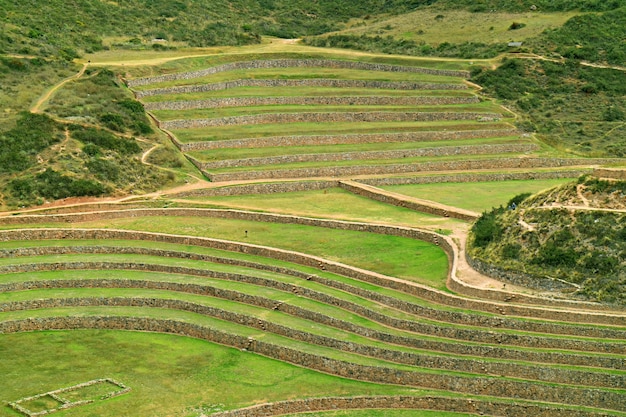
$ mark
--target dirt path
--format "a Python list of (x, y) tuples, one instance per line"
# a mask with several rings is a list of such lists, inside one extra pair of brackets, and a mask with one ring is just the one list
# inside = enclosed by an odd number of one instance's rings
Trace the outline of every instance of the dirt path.
[(577, 184), (576, 190), (578, 198), (580, 199), (585, 207), (589, 207), (590, 205), (589, 201), (583, 194), (584, 185), (582, 184)]
[(39, 99), (31, 108), (30, 111), (33, 113), (41, 113), (42, 111), (41, 109), (45, 103), (49, 100), (54, 93), (68, 82), (78, 79), (83, 75), (87, 68), (88, 64), (83, 64), (82, 68), (78, 73), (63, 80), (55, 85), (50, 89), (42, 96)]

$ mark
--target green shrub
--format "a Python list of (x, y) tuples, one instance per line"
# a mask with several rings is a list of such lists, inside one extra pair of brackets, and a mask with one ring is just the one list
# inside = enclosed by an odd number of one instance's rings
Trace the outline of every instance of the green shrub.
[(515, 206), (518, 206), (526, 199), (531, 196), (531, 193), (522, 193), (515, 196), (508, 201), (507, 206), (508, 207), (514, 206), (512, 205), (515, 204)]
[(521, 245), (517, 244), (513, 244), (509, 243), (502, 246), (502, 257), (505, 259), (518, 259), (522, 248)]
[(15, 179), (9, 183), (9, 190), (15, 198), (24, 202), (32, 204), (39, 197), (49, 199), (60, 199), (75, 196), (98, 196), (103, 194), (108, 190), (100, 183), (85, 179), (75, 179), (48, 168), (43, 172), (38, 174), (33, 177)]
[(12, 129), (0, 135), (0, 173), (18, 172), (26, 169), (33, 165), (35, 160), (35, 155), (60, 140), (59, 131), (59, 127), (56, 122), (46, 115), (23, 112), (18, 120), (16, 126)]
[(478, 247), (484, 248), (490, 243), (499, 238), (502, 234), (503, 230), (498, 221), (497, 215), (503, 211), (502, 209), (495, 209), (489, 212), (484, 212), (473, 225), (471, 231), (473, 238), (473, 244)]
[(112, 130), (120, 132), (125, 132), (125, 126), (124, 119), (120, 114), (105, 113), (98, 117), (99, 121), (103, 123), (106, 127)]
[(95, 145), (101, 148), (118, 152), (123, 155), (128, 155), (140, 152), (141, 148), (136, 141), (118, 137), (107, 131), (94, 128), (87, 128), (77, 125), (71, 125), (72, 137), (86, 144), (90, 144)]
[(87, 162), (86, 165), (90, 172), (94, 174), (98, 179), (105, 181), (110, 181), (114, 182), (118, 180), (120, 176), (120, 169), (119, 165), (112, 161), (100, 158), (96, 158)]
[(509, 26), (508, 30), (516, 30), (520, 29), (524, 27), (526, 27), (526, 23), (514, 22)]
[(609, 105), (603, 113), (603, 120), (611, 122), (618, 121), (622, 121), (626, 120), (626, 113), (622, 109), (615, 105)]

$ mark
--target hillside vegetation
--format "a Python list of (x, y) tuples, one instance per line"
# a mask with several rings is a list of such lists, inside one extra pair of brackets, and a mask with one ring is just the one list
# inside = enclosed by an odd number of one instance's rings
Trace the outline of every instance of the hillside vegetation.
[[(592, 177), (581, 177), (579, 181), (566, 184), (526, 198), (519, 196), (513, 199), (507, 207), (497, 208), (483, 214), (473, 227), (469, 242), (471, 247), (470, 254), (476, 258), (509, 271), (526, 273), (539, 278), (557, 279), (575, 284), (577, 288), (575, 295), (596, 301), (626, 304), (626, 181), (605, 180)], [(515, 209), (510, 209), (513, 201), (518, 205)]]
[(107, 70), (89, 71), (82, 79), (71, 83), (50, 101), (44, 114), (24, 112), (19, 115), (14, 127), (4, 132), (0, 137), (0, 171), (3, 175), (0, 180), (0, 184), (4, 189), (4, 202), (12, 207), (32, 205), (73, 196), (98, 196), (123, 192), (144, 192), (156, 189), (175, 179), (173, 174), (159, 171), (141, 162), (141, 153), (161, 141), (152, 129), (141, 104), (135, 101), (121, 86), (114, 73)]

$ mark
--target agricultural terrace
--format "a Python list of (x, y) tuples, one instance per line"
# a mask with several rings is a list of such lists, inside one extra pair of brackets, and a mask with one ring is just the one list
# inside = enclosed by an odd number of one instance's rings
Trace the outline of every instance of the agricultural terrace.
[(325, 57), (267, 55), (220, 62), (196, 58), (158, 67), (129, 69), (126, 81), (161, 128), (210, 181), (135, 198), (52, 205), (0, 215), (0, 368), (5, 382), (0, 392), (1, 416), (40, 415), (53, 412), (60, 416), (123, 415), (152, 416), (263, 416), (276, 415), (432, 417), (488, 416), (626, 416), (626, 314), (609, 306), (508, 286), (469, 269), (462, 255), (467, 228), (479, 213), (520, 193), (533, 192), (572, 180), (605, 160), (563, 159), (514, 128), (514, 114), (481, 97), (460, 68), (419, 68), (410, 61), (385, 64)]
[(221, 64), (201, 70), (128, 80), (129, 85), (161, 127), (169, 132), (181, 150), (212, 181), (366, 175), (394, 174), (425, 169), (425, 164), (449, 163), (470, 158), (483, 161), (499, 157), (523, 154), (538, 155), (543, 153), (538, 145), (514, 129), (512, 114), (491, 102), (480, 99), (475, 88), (465, 82), (467, 71), (329, 59), (295, 58), (268, 59), (259, 59)]

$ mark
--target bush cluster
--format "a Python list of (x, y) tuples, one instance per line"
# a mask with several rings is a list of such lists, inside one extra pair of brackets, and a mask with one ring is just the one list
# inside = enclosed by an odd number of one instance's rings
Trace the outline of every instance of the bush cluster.
[(562, 27), (546, 32), (533, 43), (533, 48), (542, 53), (555, 52), (567, 58), (596, 62), (603, 61), (614, 64), (623, 65), (626, 60), (626, 45), (623, 41), (626, 36), (626, 4), (622, 3), (622, 7), (599, 14), (585, 14), (573, 17), (565, 23)]
[[(85, 144), (91, 144), (103, 149), (114, 151), (122, 155), (129, 155), (137, 153), (141, 151), (141, 148), (135, 140), (122, 138), (115, 135), (105, 130), (77, 125), (72, 125), (70, 129), (72, 137)], [(90, 146), (88, 153), (99, 153)]]
[(60, 141), (60, 129), (56, 122), (46, 115), (24, 112), (13, 129), (0, 134), (0, 173), (11, 173), (25, 170), (32, 166), (35, 162), (35, 158), (37, 154), (52, 144)]
[(9, 183), (9, 189), (13, 197), (25, 204), (42, 203), (41, 199), (59, 199), (76, 196), (99, 196), (107, 192), (106, 187), (98, 182), (82, 178), (74, 178), (67, 176), (48, 168), (43, 172), (33, 176), (15, 179)]
[(60, 117), (69, 118), (82, 118), (88, 120), (95, 120), (107, 128), (120, 133), (131, 133), (137, 135), (148, 135), (154, 132), (145, 113), (143, 105), (129, 96), (127, 92), (121, 86), (112, 71), (104, 69), (88, 72), (87, 77), (76, 82), (61, 91), (49, 107), (48, 111)]
[(332, 35), (325, 37), (305, 38), (304, 42), (312, 46), (353, 49), (390, 54), (396, 54), (416, 56), (432, 56), (469, 58), (492, 58), (505, 51), (507, 47), (503, 44), (487, 44), (471, 42), (467, 42), (460, 44), (453, 44), (446, 42), (441, 43), (436, 46), (410, 40), (397, 39), (391, 36), (385, 36), (387, 37), (363, 35), (358, 36), (350, 35)]

